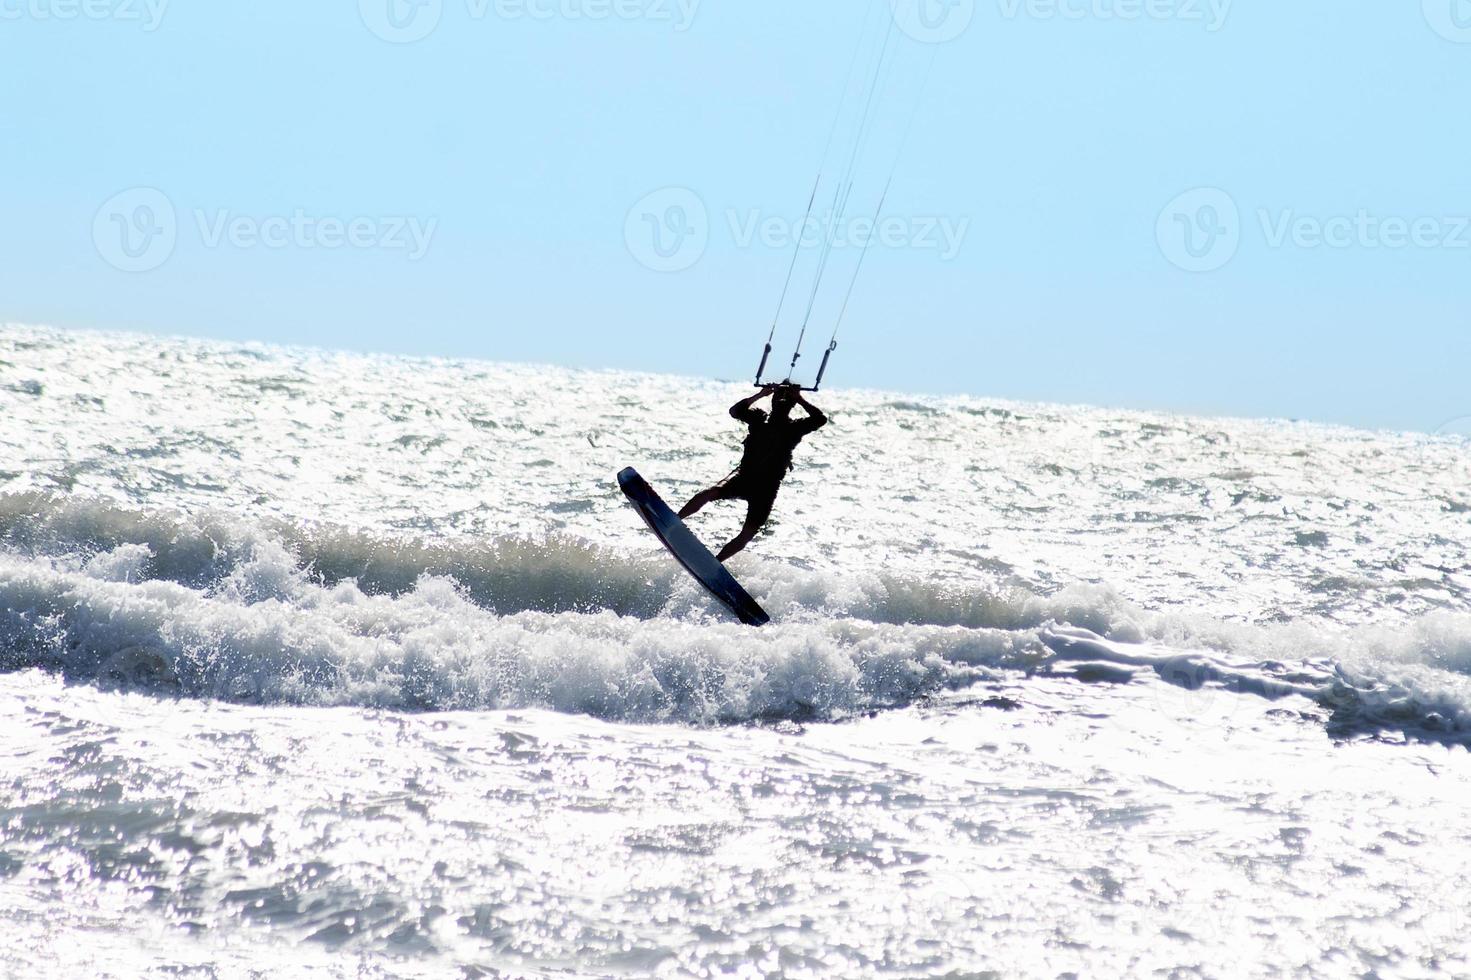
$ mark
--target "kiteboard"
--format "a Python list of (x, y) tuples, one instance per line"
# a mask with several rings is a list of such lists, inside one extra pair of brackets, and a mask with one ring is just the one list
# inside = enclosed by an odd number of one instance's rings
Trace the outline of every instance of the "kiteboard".
[(618, 474), (619, 485), (649, 528), (692, 577), (744, 624), (756, 626), (768, 624), (770, 617), (635, 470), (630, 466)]

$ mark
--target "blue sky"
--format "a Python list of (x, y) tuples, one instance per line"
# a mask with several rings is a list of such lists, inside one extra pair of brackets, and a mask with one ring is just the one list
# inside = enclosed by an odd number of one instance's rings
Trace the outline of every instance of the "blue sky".
[[(854, 177), (850, 206), (813, 314), (808, 365), (825, 344), (863, 234), (896, 153), (903, 149), (885, 205), (888, 237), (868, 248), (828, 384), (1331, 421), (1427, 431), (1470, 413), (1471, 143), (1464, 130), (1471, 87), (1471, 0), (1296, 0), (896, 0), (900, 28), (888, 34), (888, 1), (656, 0), (380, 0), (230, 4), (157, 0), (0, 0), (0, 76), (8, 93), (0, 133), (7, 178), (0, 187), (0, 319), (366, 349), (741, 377), (753, 372), (792, 254), (783, 235), (798, 223), (819, 169), (827, 175), (818, 203), (837, 186), (861, 94), (879, 38), (891, 37), (885, 77)], [(821, 251), (804, 248), (781, 336), (795, 332), (808, 301), (803, 275)]]

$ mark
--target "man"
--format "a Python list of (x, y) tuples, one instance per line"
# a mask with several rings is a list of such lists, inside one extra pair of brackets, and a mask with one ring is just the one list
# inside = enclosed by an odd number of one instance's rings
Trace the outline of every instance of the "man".
[[(688, 518), (710, 503), (718, 500), (743, 499), (749, 503), (747, 516), (740, 533), (722, 548), (717, 557), (722, 562), (743, 549), (755, 536), (769, 519), (779, 487), (791, 466), (794, 449), (804, 437), (825, 425), (828, 420), (824, 413), (804, 399), (799, 384), (765, 385), (757, 394), (732, 406), (729, 414), (749, 427), (740, 464), (732, 476), (695, 496), (678, 514), (681, 519)], [(766, 396), (772, 396), (771, 416), (754, 407), (755, 403)], [(807, 416), (799, 420), (790, 418), (792, 407), (801, 405)]]

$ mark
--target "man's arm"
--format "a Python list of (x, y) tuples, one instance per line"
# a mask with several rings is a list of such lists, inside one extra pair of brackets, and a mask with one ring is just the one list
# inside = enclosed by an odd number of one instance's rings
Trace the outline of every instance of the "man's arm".
[(768, 384), (755, 394), (738, 402), (730, 408), (729, 413), (732, 418), (747, 424), (759, 422), (761, 417), (760, 413), (754, 410), (754, 403), (772, 393), (774, 386)]
[(802, 393), (798, 392), (795, 397), (796, 402), (807, 412), (808, 417), (798, 424), (804, 435), (815, 431), (823, 427), (828, 421), (828, 417), (817, 407), (806, 400)]

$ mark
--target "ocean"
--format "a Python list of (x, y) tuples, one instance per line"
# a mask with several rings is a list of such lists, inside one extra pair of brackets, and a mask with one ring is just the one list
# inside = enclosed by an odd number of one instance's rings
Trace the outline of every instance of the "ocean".
[[(815, 397), (833, 423), (800, 446), (771, 528), (730, 566), (774, 620), (761, 630), (736, 625), (669, 559), (619, 494), (614, 474), (633, 465), (674, 505), (726, 474), (739, 458), (740, 427), (725, 414), (750, 383), (443, 359), (420, 359), (7, 325), (0, 329), (0, 713), (0, 975), (75, 977), (423, 976), (1014, 977), (1454, 976), (1470, 974), (1471, 444), (1463, 437), (833, 388)], [(713, 546), (740, 527), (739, 505), (714, 504), (690, 523)]]

